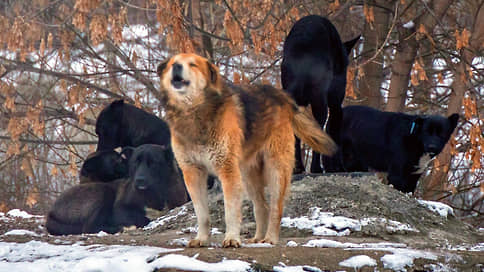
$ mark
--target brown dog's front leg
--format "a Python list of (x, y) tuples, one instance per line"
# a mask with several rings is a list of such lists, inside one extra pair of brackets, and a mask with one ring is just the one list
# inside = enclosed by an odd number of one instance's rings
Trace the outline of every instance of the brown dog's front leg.
[(187, 247), (197, 247), (208, 246), (209, 242), (209, 216), (208, 203), (207, 180), (208, 173), (204, 168), (192, 165), (180, 165), (181, 169), (182, 169), (186, 186), (192, 200), (197, 218), (198, 228), (197, 236), (188, 243)]

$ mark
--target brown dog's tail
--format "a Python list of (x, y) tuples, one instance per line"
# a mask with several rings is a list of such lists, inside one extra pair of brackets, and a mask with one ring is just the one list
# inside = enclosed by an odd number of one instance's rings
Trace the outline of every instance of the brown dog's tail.
[(312, 148), (316, 151), (322, 154), (327, 155), (331, 155), (335, 153), (337, 149), (336, 145), (329, 135), (324, 132), (313, 117), (308, 111), (303, 109), (299, 107), (294, 113), (293, 122), (293, 127), (295, 135)]

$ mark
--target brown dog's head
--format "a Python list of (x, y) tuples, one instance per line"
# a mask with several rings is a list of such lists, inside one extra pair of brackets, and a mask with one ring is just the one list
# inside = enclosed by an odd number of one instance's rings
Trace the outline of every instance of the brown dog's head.
[(160, 82), (161, 88), (172, 93), (179, 98), (186, 98), (195, 97), (201, 94), (201, 91), (207, 88), (219, 92), (221, 88), (221, 81), (218, 68), (203, 57), (193, 54), (179, 54), (172, 57), (167, 61), (160, 64), (157, 69), (157, 72), (160, 77)]

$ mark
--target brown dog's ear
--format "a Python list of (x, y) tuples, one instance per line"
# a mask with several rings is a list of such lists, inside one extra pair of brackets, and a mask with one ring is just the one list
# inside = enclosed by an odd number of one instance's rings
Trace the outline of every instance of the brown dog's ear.
[(212, 84), (217, 85), (218, 77), (219, 79), (218, 69), (215, 65), (208, 61), (207, 60), (208, 69), (210, 76), (210, 80)]
[(163, 71), (166, 69), (168, 62), (169, 61), (166, 61), (162, 62), (162, 63), (158, 65), (157, 70), (158, 77), (159, 76), (161, 76)]

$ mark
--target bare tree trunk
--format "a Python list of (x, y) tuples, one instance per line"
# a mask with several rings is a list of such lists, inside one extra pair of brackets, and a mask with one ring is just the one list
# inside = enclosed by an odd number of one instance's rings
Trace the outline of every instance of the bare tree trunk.
[(402, 111), (404, 108), (407, 95), (407, 91), (409, 83), (411, 69), (418, 51), (419, 45), (415, 31), (418, 26), (423, 25), (428, 34), (432, 32), (438, 22), (446, 12), (453, 0), (441, 0), (439, 1), (433, 1), (432, 5), (431, 16), (428, 15), (427, 7), (422, 11), (418, 18), (416, 18), (414, 27), (408, 28), (399, 27), (399, 33), (401, 33), (394, 60), (392, 64), (392, 72), (388, 98), (388, 102), (386, 108), (387, 111)]
[[(462, 81), (467, 78), (466, 63), (471, 63), (475, 55), (473, 52), (477, 52), (484, 47), (484, 3), (481, 3), (477, 12), (476, 15), (470, 40), (470, 50), (465, 48), (461, 50), (461, 60), (454, 73), (454, 80), (452, 86), (452, 92), (449, 100), (447, 112), (448, 115), (461, 112), (462, 101), (469, 84), (469, 80)], [(452, 157), (450, 152), (451, 148), (448, 143), (438, 157), (439, 166), (434, 164), (430, 177), (425, 181), (424, 186), (423, 199), (441, 199), (448, 183), (447, 176)]]
[[(363, 67), (364, 76), (359, 82), (360, 93), (363, 99), (366, 99), (361, 103), (374, 108), (380, 108), (382, 105), (382, 97), (380, 91), (381, 84), (384, 78), (383, 73), (383, 54), (380, 53), (369, 63)], [(363, 32), (363, 37), (365, 37), (365, 41), (363, 46), (364, 58), (372, 58), (377, 51), (379, 47), (384, 46), (383, 43), (389, 29), (389, 16), (388, 11), (380, 7), (376, 6), (374, 8), (375, 18), (374, 27), (367, 23), (365, 24)], [(378, 5), (382, 5), (382, 3), (378, 3)]]

